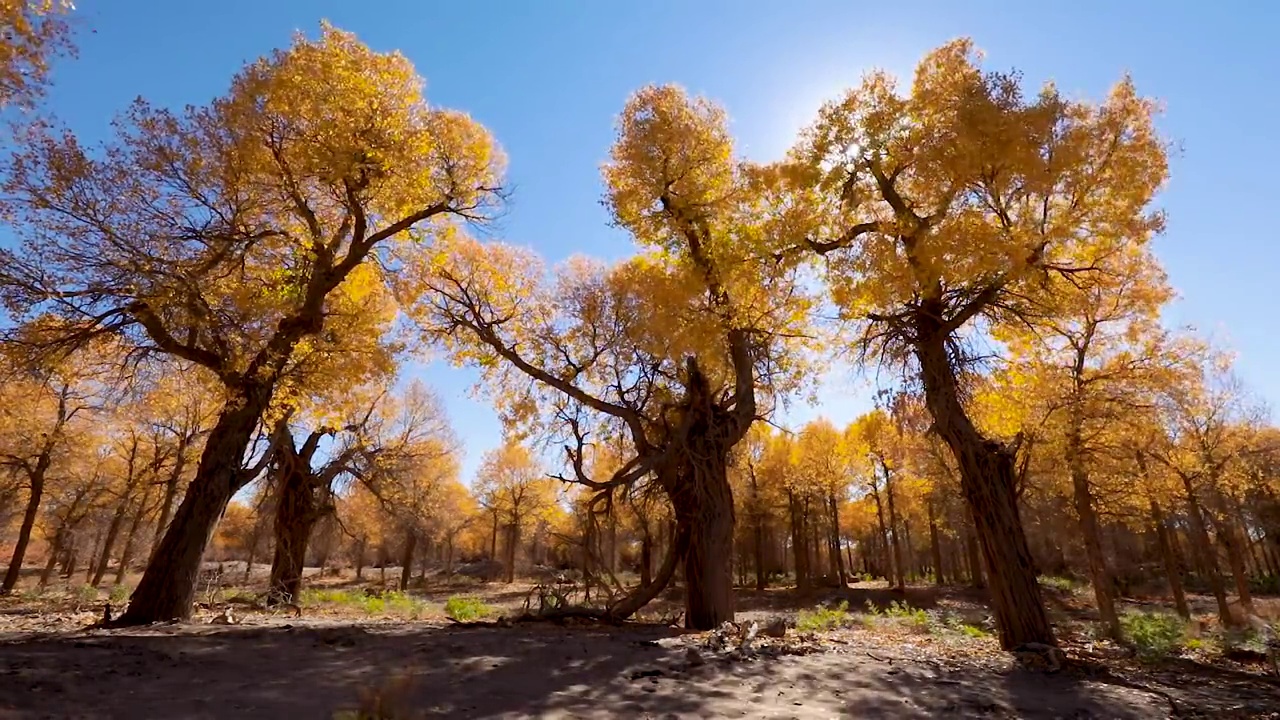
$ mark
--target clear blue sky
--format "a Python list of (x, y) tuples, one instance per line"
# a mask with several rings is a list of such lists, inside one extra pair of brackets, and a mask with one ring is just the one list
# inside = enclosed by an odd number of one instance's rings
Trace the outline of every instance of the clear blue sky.
[[(1180, 146), (1162, 202), (1170, 214), (1169, 228), (1157, 248), (1182, 299), (1168, 312), (1171, 323), (1192, 323), (1239, 353), (1239, 371), (1255, 393), (1280, 406), (1280, 248), (1269, 212), (1279, 201), (1280, 142), (1274, 134), (1280, 109), (1280, 6), (1262, 2), (956, 2), (656, 1), (640, 3), (534, 0), (498, 2), (283, 0), (79, 0), (81, 57), (58, 65), (51, 107), (84, 138), (102, 137), (112, 116), (137, 95), (171, 106), (204, 102), (221, 93), (241, 64), (288, 43), (296, 29), (313, 34), (324, 17), (380, 50), (400, 49), (417, 65), (432, 103), (466, 110), (494, 132), (509, 154), (514, 203), (499, 232), (510, 241), (532, 245), (553, 261), (577, 251), (612, 257), (629, 253), (628, 239), (605, 227), (598, 170), (612, 138), (612, 121), (630, 91), (648, 82), (677, 82), (726, 104), (742, 151), (759, 160), (777, 157), (820, 105), (874, 66), (907, 76), (921, 54), (955, 36), (970, 35), (987, 54), (990, 67), (1021, 69), (1032, 84), (1051, 78), (1067, 93), (1099, 98), (1125, 70), (1133, 74), (1141, 91), (1164, 101), (1163, 131)], [(469, 399), (470, 373), (432, 366), (416, 368), (446, 399), (453, 422), (468, 444), (467, 477), (485, 450), (498, 444), (500, 428), (486, 402)], [(835, 381), (823, 406), (793, 411), (795, 422), (820, 413), (844, 423), (867, 406), (866, 394), (850, 381)]]

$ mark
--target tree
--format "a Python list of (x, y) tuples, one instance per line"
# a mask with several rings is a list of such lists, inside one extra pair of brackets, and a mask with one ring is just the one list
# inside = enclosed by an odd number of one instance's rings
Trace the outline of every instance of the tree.
[[(683, 558), (688, 585), (686, 625), (709, 629), (732, 617), (733, 494), (728, 479), (729, 453), (757, 418), (769, 415), (777, 397), (793, 388), (804, 364), (796, 349), (810, 343), (803, 331), (807, 301), (793, 271), (763, 257), (758, 249), (766, 187), (734, 159), (721, 112), (703, 100), (691, 101), (676, 87), (650, 87), (637, 92), (625, 107), (605, 177), (611, 214), (645, 247), (645, 252), (612, 268), (575, 258), (548, 281), (535, 257), (505, 245), (483, 245), (463, 238), (439, 257), (435, 275), (410, 290), (418, 300), (415, 314), (424, 331), (449, 345), (455, 361), (481, 364), (509, 422), (565, 438), (571, 480), (601, 493), (653, 474), (668, 496), (677, 518), (676, 559)], [(588, 436), (625, 437), (634, 455), (607, 478), (587, 475)], [(636, 595), (611, 609), (638, 607), (644, 596)]]
[(965, 407), (962, 380), (973, 355), (964, 346), (981, 329), (1022, 321), (1039, 306), (1023, 300), (1044, 291), (1046, 277), (1096, 273), (1085, 259), (1146, 242), (1161, 226), (1161, 217), (1148, 206), (1166, 176), (1165, 151), (1152, 126), (1153, 103), (1139, 97), (1127, 78), (1116, 86), (1106, 101), (1098, 105), (1066, 100), (1050, 84), (1031, 101), (1024, 97), (1016, 74), (981, 71), (971, 42), (959, 39), (932, 52), (919, 64), (910, 94), (900, 95), (888, 75), (875, 73), (840, 100), (825, 105), (780, 170), (797, 200), (788, 207), (793, 241), (778, 257), (823, 257), (832, 297), (848, 319), (862, 322), (865, 351), (892, 362), (912, 362), (935, 428), (955, 455), (965, 497), (974, 512), (1002, 646), (1009, 649), (1028, 642), (1054, 643), (1016, 499), (1014, 453), (979, 430)]
[(53, 55), (73, 51), (66, 15), (74, 7), (71, 0), (11, 0), (0, 5), (0, 25), (6, 30), (0, 44), (0, 107), (12, 105), (29, 106), (41, 95), (49, 73), (49, 61)]
[(552, 509), (556, 502), (554, 480), (547, 476), (526, 448), (520, 445), (508, 443), (486, 454), (477, 473), (476, 493), (506, 529), (505, 549), (506, 555), (505, 561), (507, 582), (511, 584), (514, 580), (517, 549), (524, 530), (534, 521)]
[(418, 76), (402, 55), (373, 53), (348, 34), (326, 25), (317, 41), (299, 37), (291, 48), (250, 64), (235, 78), (227, 96), (177, 115), (139, 102), (120, 121), (115, 139), (95, 153), (83, 148), (70, 133), (41, 133), (13, 158), (5, 185), (9, 209), (23, 222), (21, 247), (4, 251), (0, 287), (13, 312), (48, 311), (64, 319), (68, 330), (47, 344), (55, 350), (72, 349), (89, 337), (110, 333), (138, 353), (180, 358), (210, 370), (218, 379), (224, 404), (209, 432), (194, 477), (121, 622), (142, 623), (189, 616), (198, 563), (219, 516), (234, 493), (253, 477), (243, 468), (256, 429), (290, 367), (336, 343), (329, 331), (335, 315), (359, 310), (343, 297), (359, 297), (366, 285), (384, 283), (386, 270), (403, 275), (417, 271), (403, 262), (402, 248), (429, 241), (452, 220), (481, 221), (499, 198), (500, 154), (486, 131), (462, 113), (428, 108)]

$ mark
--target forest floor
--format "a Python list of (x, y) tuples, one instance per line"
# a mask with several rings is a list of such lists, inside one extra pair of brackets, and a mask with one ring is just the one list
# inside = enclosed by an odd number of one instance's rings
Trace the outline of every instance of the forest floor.
[[(1069, 662), (1057, 672), (1024, 669), (997, 648), (980, 595), (965, 589), (908, 588), (904, 595), (870, 583), (798, 597), (793, 591), (739, 592), (739, 628), (781, 616), (796, 624), (781, 638), (760, 636), (743, 653), (738, 632), (691, 633), (671, 626), (679, 593), (665, 597), (636, 623), (618, 627), (540, 622), (456, 624), (444, 616), (448, 599), (463, 594), (475, 600), (455, 605), (490, 619), (517, 617), (532, 586), (529, 582), (432, 586), (406, 594), (369, 595), (349, 578), (313, 578), (299, 618), (236, 602), (260, 588), (222, 588), (190, 622), (117, 630), (93, 629), (107, 596), (63, 587), (0, 598), (0, 718), (355, 718), (358, 707), (382, 703), (384, 717), (514, 718), (523, 717), (754, 717), (787, 718), (880, 717), (1079, 718), (1280, 717), (1280, 682), (1253, 658), (1230, 659), (1208, 642), (1195, 642), (1157, 659), (1140, 660), (1124, 648), (1094, 637), (1075, 594), (1054, 593), (1055, 621)], [(230, 606), (237, 624), (213, 624)], [(1280, 601), (1266, 600), (1264, 609), (1280, 612)]]

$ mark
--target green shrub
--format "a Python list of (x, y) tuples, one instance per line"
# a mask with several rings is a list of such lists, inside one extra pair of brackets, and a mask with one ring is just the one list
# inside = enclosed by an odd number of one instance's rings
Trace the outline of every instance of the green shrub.
[(127, 601), (130, 595), (130, 589), (123, 585), (114, 585), (109, 592), (109, 601), (114, 605), (120, 605)]
[(78, 587), (75, 593), (75, 599), (81, 604), (97, 602), (99, 596), (99, 590), (94, 586), (89, 584), (85, 584)]
[(446, 602), (444, 610), (447, 616), (460, 622), (470, 622), (491, 614), (492, 609), (483, 602), (480, 598), (468, 596), (451, 596)]
[(809, 632), (828, 630), (848, 625), (851, 621), (847, 601), (843, 600), (833, 607), (819, 606), (812, 611), (803, 610), (798, 613), (796, 626), (798, 631)]
[(1187, 624), (1179, 617), (1171, 613), (1138, 611), (1125, 613), (1120, 619), (1123, 638), (1133, 645), (1139, 657), (1144, 660), (1155, 660), (1176, 652), (1182, 648), (1187, 641)]
[(980, 626), (965, 623), (960, 625), (960, 632), (967, 637), (977, 639), (984, 639), (990, 637), (990, 633)]
[(1041, 586), (1055, 589), (1064, 592), (1072, 592), (1081, 584), (1073, 578), (1062, 576), (1039, 576), (1038, 580)]
[(886, 616), (895, 620), (900, 621), (919, 630), (929, 630), (931, 623), (930, 617), (925, 610), (911, 607), (907, 603), (894, 600), (885, 612)]

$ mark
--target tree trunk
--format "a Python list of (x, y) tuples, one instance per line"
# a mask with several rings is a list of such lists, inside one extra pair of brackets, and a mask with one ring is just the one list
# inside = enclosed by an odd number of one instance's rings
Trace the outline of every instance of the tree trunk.
[(513, 520), (508, 527), (508, 538), (506, 550), (506, 554), (507, 574), (506, 581), (509, 585), (514, 582), (516, 553), (519, 536), (519, 523), (517, 518), (513, 514)]
[(499, 520), (497, 510), (491, 511), (492, 517), (492, 530), (489, 556), (491, 560), (497, 561), (497, 553), (498, 524)]
[(49, 463), (42, 457), (34, 472), (29, 474), (30, 492), (17, 539), (6, 574), (0, 587), (0, 594), (7, 594), (13, 591), (19, 579), (23, 562), (42, 499), (44, 484), (44, 473)]
[(732, 490), (727, 477), (726, 448), (718, 448), (716, 441), (706, 438), (708, 447), (690, 448), (689, 452), (696, 460), (682, 463), (672, 497), (677, 520), (687, 528), (689, 535), (688, 550), (685, 556), (686, 604), (685, 626), (690, 629), (708, 630), (734, 618), (733, 580), (730, 560), (732, 554), (735, 518)]
[(1251, 592), (1249, 586), (1249, 578), (1245, 563), (1241, 539), (1232, 523), (1228, 520), (1223, 520), (1218, 527), (1218, 534), (1227, 553), (1228, 561), (1235, 583), (1239, 602), (1244, 613), (1253, 615), (1254, 609)]
[(46, 587), (51, 579), (59, 557), (62, 551), (64, 538), (66, 534), (64, 528), (60, 526), (56, 532), (52, 542), (46, 564), (41, 574), (39, 581), (40, 588)]
[(979, 549), (976, 540), (976, 530), (971, 522), (966, 527), (964, 541), (971, 586), (976, 589), (985, 589), (986, 585)]
[(931, 500), (927, 505), (930, 539), (930, 549), (933, 566), (935, 585), (944, 586), (946, 581), (943, 569), (943, 559), (938, 530), (934, 505)]
[(800, 504), (793, 491), (788, 488), (788, 504), (790, 519), (792, 539), (792, 548), (794, 561), (797, 590), (803, 592), (809, 589), (810, 583), (807, 543), (807, 535), (804, 529), (803, 519), (800, 514)]
[(758, 517), (753, 528), (753, 560), (755, 575), (755, 583), (757, 591), (764, 591), (767, 586), (764, 564), (764, 532), (762, 524)]
[(251, 479), (243, 470), (244, 456), (262, 413), (272, 395), (270, 386), (258, 385), (230, 399), (209, 435), (194, 478), (131, 599), (128, 608), (118, 622), (123, 625), (136, 625), (190, 617), (202, 557), (219, 519), (235, 492)]
[(411, 577), (412, 564), (417, 542), (417, 533), (411, 530), (407, 534), (401, 560), (401, 575), (399, 583), (399, 589), (401, 593), (407, 591)]
[(1180, 564), (1170, 540), (1169, 533), (1163, 513), (1159, 505), (1154, 498), (1149, 498), (1149, 504), (1151, 519), (1155, 530), (1165, 569), (1167, 578), (1177, 613), (1185, 619), (1190, 619), (1190, 612), (1183, 587)]
[(1201, 560), (1204, 568), (1204, 574), (1209, 583), (1217, 604), (1219, 619), (1224, 626), (1234, 625), (1227, 600), (1224, 584), (1218, 569), (1216, 558), (1212, 557), (1213, 547), (1204, 520), (1200, 504), (1189, 477), (1180, 474), (1186, 496), (1188, 515), (1194, 537), (1192, 545), (1195, 556)]
[(148, 497), (145, 493), (134, 514), (129, 528), (126, 534), (124, 547), (121, 553), (120, 562), (114, 582), (115, 586), (123, 583), (130, 563), (132, 562), (137, 532), (145, 513)]
[(290, 441), (285, 439), (275, 466), (279, 485), (273, 526), (274, 548), (267, 601), (269, 605), (298, 602), (309, 542), (316, 524), (322, 514), (317, 496), (317, 480), (312, 475), (309, 467), (302, 467), (305, 460), (289, 450)]
[(894, 573), (894, 585), (900, 591), (905, 589), (905, 570), (901, 545), (899, 535), (899, 524), (896, 511), (895, 495), (893, 491), (893, 483), (891, 472), (882, 458), (881, 463), (885, 481), (885, 493), (887, 501), (889, 517), (889, 538), (892, 544), (892, 561)]
[(160, 507), (160, 512), (152, 541), (148, 565), (154, 557), (163, 536), (168, 529), (173, 505), (176, 498), (182, 472), (185, 468), (187, 443), (184, 437), (178, 446), (175, 458), (175, 463), (165, 483), (164, 493)]
[(106, 572), (115, 543), (127, 512), (128, 500), (127, 494), (121, 500), (115, 511), (109, 524), (106, 536), (103, 542), (93, 576), (90, 584), (96, 587), (100, 585)]
[(840, 520), (838, 503), (834, 493), (831, 493), (828, 498), (831, 523), (831, 553), (834, 558), (834, 570), (836, 574), (839, 587), (847, 588), (847, 575), (843, 555), (840, 550)]
[(652, 577), (652, 556), (653, 544), (648, 524), (642, 522), (642, 531), (640, 561), (640, 582), (642, 586), (650, 584)]
[(942, 326), (941, 313), (932, 307), (915, 312), (917, 338), (914, 346), (920, 364), (927, 405), (934, 422), (934, 428), (951, 449), (960, 471), (962, 491), (974, 516), (978, 538), (990, 578), (991, 596), (1001, 645), (1006, 651), (1031, 642), (1056, 645), (1054, 634), (1045, 609), (1032, 557), (1018, 507), (1014, 458), (1007, 448), (982, 436), (966, 413), (960, 401), (959, 389), (947, 344), (949, 330)]
[(1100, 531), (1087, 469), (1084, 464), (1083, 445), (1080, 427), (1074, 427), (1068, 431), (1066, 452), (1073, 489), (1073, 498), (1091, 577), (1100, 618), (1110, 637), (1118, 640), (1121, 635), (1119, 620), (1113, 597), (1113, 582), (1103, 551)]
[(362, 580), (364, 567), (367, 542), (367, 538), (362, 535), (356, 545), (356, 555), (355, 559), (356, 581)]

